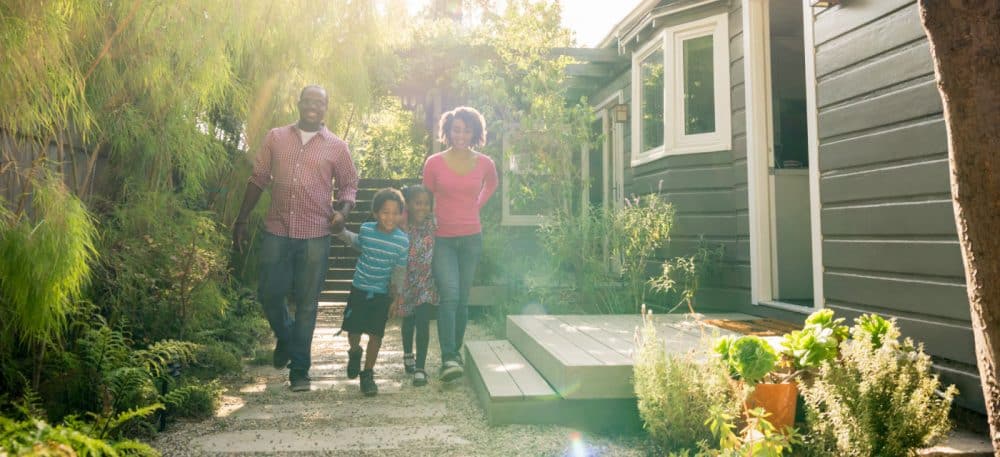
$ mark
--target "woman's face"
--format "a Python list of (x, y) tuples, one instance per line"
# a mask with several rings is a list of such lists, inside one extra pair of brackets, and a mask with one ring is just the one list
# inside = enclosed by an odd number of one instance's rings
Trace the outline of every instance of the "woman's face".
[(473, 129), (467, 125), (462, 119), (456, 117), (452, 122), (449, 134), (449, 139), (451, 147), (456, 149), (463, 150), (470, 148), (473, 135)]
[(422, 223), (430, 214), (431, 210), (430, 195), (425, 192), (418, 192), (415, 196), (407, 201), (408, 213), (413, 223)]

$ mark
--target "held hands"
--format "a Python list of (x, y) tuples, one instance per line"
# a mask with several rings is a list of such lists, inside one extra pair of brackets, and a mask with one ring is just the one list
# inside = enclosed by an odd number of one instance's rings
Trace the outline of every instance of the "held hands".
[(394, 299), (390, 309), (390, 314), (394, 317), (402, 317), (403, 313), (402, 311), (403, 297), (402, 295), (397, 295)]
[(330, 232), (334, 234), (340, 233), (344, 230), (346, 223), (346, 219), (343, 214), (338, 211), (334, 211), (329, 221), (330, 227)]

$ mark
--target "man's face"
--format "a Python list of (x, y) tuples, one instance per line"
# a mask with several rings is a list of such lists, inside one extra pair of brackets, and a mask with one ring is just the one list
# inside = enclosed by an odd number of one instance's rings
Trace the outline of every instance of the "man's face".
[(326, 92), (319, 88), (311, 87), (304, 91), (298, 103), (300, 117), (300, 121), (310, 124), (317, 125), (321, 123), (325, 115), (327, 107), (327, 97)]

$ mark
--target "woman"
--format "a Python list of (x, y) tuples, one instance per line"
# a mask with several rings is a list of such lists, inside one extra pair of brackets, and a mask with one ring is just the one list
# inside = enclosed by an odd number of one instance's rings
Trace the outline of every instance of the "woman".
[(423, 185), (433, 193), (435, 202), (434, 211), (437, 221), (432, 267), (439, 294), (438, 330), (442, 364), (439, 377), (444, 381), (452, 381), (464, 375), (460, 353), (468, 316), (467, 300), (482, 249), (482, 239), (479, 212), (496, 190), (498, 180), (494, 161), (471, 148), (485, 145), (486, 130), (483, 116), (474, 108), (460, 107), (442, 115), (439, 125), (439, 139), (449, 146), (446, 150), (428, 157), (423, 168)]

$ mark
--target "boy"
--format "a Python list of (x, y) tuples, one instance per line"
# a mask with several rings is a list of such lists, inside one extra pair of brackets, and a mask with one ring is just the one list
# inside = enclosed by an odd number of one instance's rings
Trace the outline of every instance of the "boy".
[[(344, 315), (342, 330), (347, 332), (350, 349), (348, 353), (347, 375), (350, 380), (360, 376), (360, 390), (366, 396), (377, 395), (378, 390), (373, 377), (373, 370), (391, 308), (398, 308), (402, 300), (409, 245), (408, 237), (398, 226), (405, 200), (397, 189), (387, 188), (379, 191), (373, 196), (372, 211), (376, 222), (364, 222), (357, 234), (344, 229), (344, 217), (335, 212), (330, 221), (332, 233), (360, 253)], [(360, 345), (362, 333), (369, 335), (364, 370), (360, 370), (363, 351)]]

